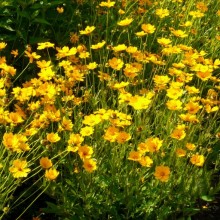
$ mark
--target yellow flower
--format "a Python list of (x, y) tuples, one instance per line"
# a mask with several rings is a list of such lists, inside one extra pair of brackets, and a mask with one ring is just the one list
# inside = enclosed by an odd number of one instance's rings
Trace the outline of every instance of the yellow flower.
[(178, 99), (181, 95), (182, 97), (183, 91), (183, 90), (179, 88), (175, 88), (171, 87), (172, 88), (167, 89), (167, 94), (166, 94), (169, 98), (174, 99)]
[(53, 166), (51, 165), (53, 165), (51, 160), (47, 157), (42, 157), (40, 160), (40, 164), (43, 169), (47, 169), (51, 167)]
[(33, 63), (34, 59), (38, 59), (42, 56), (36, 54), (36, 52), (30, 53), (32, 52), (26, 51), (25, 52), (26, 55), (25, 56), (29, 58), (29, 62), (32, 63)]
[(12, 174), (14, 178), (18, 178), (27, 177), (28, 174), (31, 170), (28, 168), (27, 167), (28, 163), (27, 165), (27, 161), (18, 159), (13, 161), (13, 166), (10, 167), (9, 170)]
[(203, 166), (203, 165), (205, 161), (205, 159), (203, 155), (200, 155), (196, 154), (194, 155), (190, 158), (190, 162), (195, 165), (198, 166)]
[(57, 48), (55, 49), (59, 52), (56, 54), (57, 59), (59, 59), (69, 56), (75, 55), (77, 52), (77, 48), (74, 47), (70, 48), (67, 46), (62, 47), (64, 48)]
[(114, 57), (115, 58), (110, 59), (108, 62), (111, 68), (115, 70), (119, 70), (123, 67), (124, 63), (123, 60), (122, 60), (118, 58)]
[(107, 140), (111, 142), (115, 142), (118, 134), (119, 133), (119, 129), (115, 127), (108, 127), (108, 128), (105, 132), (104, 136), (102, 137), (106, 140)]
[(128, 104), (134, 108), (136, 110), (147, 109), (149, 106), (151, 102), (151, 99), (147, 98), (147, 97), (135, 95), (135, 96), (129, 98), (129, 102)]
[(63, 13), (64, 12), (64, 8), (62, 7), (57, 7), (56, 9), (59, 14)]
[(166, 47), (167, 46), (171, 43), (171, 40), (167, 38), (158, 38), (157, 41), (159, 44)]
[(156, 137), (157, 138), (150, 137), (152, 138), (149, 138), (145, 141), (146, 145), (147, 149), (148, 147), (148, 151), (152, 153), (155, 152), (159, 151), (160, 147), (161, 148), (163, 141)]
[(187, 149), (191, 151), (195, 150), (196, 147), (195, 144), (189, 143), (187, 143), (186, 146)]
[(184, 127), (177, 126), (173, 131), (171, 135), (171, 137), (175, 139), (180, 140), (184, 139), (186, 135), (186, 133), (184, 129)]
[(180, 114), (179, 117), (184, 121), (188, 122), (192, 122), (196, 123), (200, 121), (196, 118), (196, 115), (193, 115), (188, 113), (186, 114)]
[(141, 153), (137, 151), (133, 151), (129, 153), (128, 160), (136, 161), (140, 161), (141, 159)]
[(123, 51), (127, 49), (127, 46), (125, 44), (121, 44), (112, 48), (114, 52), (118, 52)]
[(97, 68), (98, 64), (95, 62), (90, 62), (87, 66), (88, 69), (91, 70), (95, 70), (93, 69)]
[(156, 15), (157, 15), (161, 18), (163, 18), (167, 16), (169, 16), (169, 10), (167, 9), (159, 8), (161, 9), (156, 9)]
[(142, 158), (138, 161), (142, 166), (147, 167), (151, 167), (153, 163), (153, 160), (148, 156), (144, 156), (146, 157), (140, 157)]
[(45, 171), (45, 177), (50, 181), (54, 180), (58, 177), (59, 173), (55, 168), (50, 168), (50, 169)]
[(55, 76), (55, 72), (53, 71), (51, 67), (49, 67), (41, 69), (40, 73), (38, 73), (38, 75), (40, 78), (40, 80), (46, 81), (50, 80)]
[(167, 182), (169, 180), (170, 172), (170, 168), (167, 166), (165, 166), (161, 165), (163, 166), (158, 166), (156, 167), (154, 175), (156, 179), (160, 180), (162, 182)]
[(93, 153), (93, 148), (86, 145), (84, 146), (82, 146), (78, 148), (78, 153), (81, 159), (83, 160), (91, 158), (91, 157)]
[(14, 58), (18, 56), (18, 50), (16, 49), (17, 50), (12, 50), (11, 53), (14, 57)]
[(90, 173), (97, 169), (96, 161), (93, 159), (85, 159), (84, 162), (83, 166), (87, 172), (91, 172)]
[(176, 151), (177, 156), (180, 157), (184, 157), (186, 155), (186, 151), (181, 148), (177, 148)]
[(42, 42), (44, 43), (38, 43), (38, 45), (37, 50), (41, 50), (47, 48), (52, 48), (50, 47), (54, 48), (54, 43), (46, 42)]
[(198, 104), (200, 103), (194, 102), (190, 102), (192, 101), (188, 102), (185, 106), (184, 110), (187, 110), (189, 114), (195, 114), (203, 107)]
[(196, 11), (190, 11), (189, 14), (190, 15), (194, 18), (200, 18), (204, 16), (204, 12), (203, 14), (202, 12), (198, 10)]
[(188, 36), (189, 35), (185, 34), (185, 31), (179, 30), (177, 30), (171, 29), (171, 33), (177, 37), (184, 38)]
[(82, 123), (92, 127), (100, 123), (101, 121), (101, 117), (98, 115), (90, 114), (92, 115), (85, 116), (83, 122)]
[(141, 32), (136, 32), (135, 35), (139, 37), (142, 37), (148, 34), (143, 31), (139, 31)]
[(212, 75), (213, 74), (209, 71), (204, 72), (200, 71), (202, 72), (197, 72), (196, 74), (198, 78), (199, 78), (203, 81), (207, 81), (209, 78), (210, 80), (210, 78)]
[(0, 51), (6, 47), (7, 45), (7, 43), (1, 42), (0, 43)]
[(82, 35), (88, 35), (92, 33), (95, 29), (95, 26), (88, 26), (84, 29), (86, 30), (81, 30), (80, 33)]
[(143, 24), (142, 23), (141, 28), (145, 33), (150, 34), (154, 33), (156, 29), (154, 25), (148, 24)]
[(110, 0), (106, 1), (108, 2), (101, 2), (99, 5), (99, 6), (104, 7), (110, 8), (114, 6), (115, 4), (114, 0), (112, 3)]
[(75, 134), (74, 133), (70, 134), (70, 136), (68, 142), (69, 145), (80, 145), (84, 140), (85, 139), (81, 136), (79, 135), (81, 134)]
[(53, 143), (57, 142), (61, 139), (57, 133), (53, 133), (52, 131), (52, 133), (48, 133), (47, 136), (47, 140), (52, 143)]
[(179, 100), (170, 100), (166, 102), (167, 108), (170, 110), (175, 111), (183, 109), (182, 108), (182, 102)]
[(122, 20), (117, 23), (119, 26), (127, 26), (131, 24), (133, 20), (132, 18), (127, 18), (123, 20)]
[(116, 140), (117, 142), (122, 144), (123, 143), (131, 139), (131, 135), (130, 134), (123, 131), (124, 132), (119, 132), (117, 135)]
[(103, 47), (106, 43), (107, 42), (103, 41), (101, 42), (100, 42), (95, 45), (91, 45), (91, 49), (99, 49)]
[(83, 137), (86, 136), (91, 136), (89, 135), (93, 134), (94, 130), (94, 128), (89, 126), (84, 126), (86, 127), (81, 128), (80, 133)]

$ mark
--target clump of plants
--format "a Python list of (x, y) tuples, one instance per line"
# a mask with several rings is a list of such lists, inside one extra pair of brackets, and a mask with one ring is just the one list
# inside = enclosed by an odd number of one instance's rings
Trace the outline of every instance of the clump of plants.
[[(11, 32), (21, 31), (22, 37), (8, 38), (0, 35), (0, 132), (2, 139), (0, 147), (0, 201), (1, 219), (7, 218), (17, 207), (22, 207), (16, 215), (17, 220), (26, 214), (35, 201), (44, 194), (55, 202), (48, 202), (42, 212), (55, 214), (58, 219), (166, 219), (191, 216), (204, 208), (198, 201), (213, 201), (220, 188), (219, 175), (220, 123), (219, 105), (220, 75), (220, 36), (218, 32), (220, 18), (219, 1), (166, 0), (160, 1), (139, 0), (105, 1), (18, 1), (19, 5), (13, 6), (16, 1), (8, 0), (0, 4), (1, 16), (10, 17), (10, 21), (0, 25), (1, 29), (7, 29), (4, 36), (9, 36)], [(33, 217), (40, 219), (41, 213), (37, 209)], [(25, 201), (32, 201), (25, 207)], [(11, 10), (18, 16), (13, 17)]]

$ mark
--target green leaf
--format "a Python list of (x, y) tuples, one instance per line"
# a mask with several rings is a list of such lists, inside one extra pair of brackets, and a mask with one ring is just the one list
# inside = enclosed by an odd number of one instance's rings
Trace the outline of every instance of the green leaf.
[(38, 23), (42, 24), (51, 25), (49, 22), (44, 19), (40, 18), (37, 18), (33, 20), (33, 23)]
[(3, 28), (10, 31), (15, 31), (12, 27), (6, 24), (0, 23), (0, 28)]
[(210, 202), (214, 200), (214, 197), (209, 195), (204, 195), (200, 197), (201, 199), (205, 201)]

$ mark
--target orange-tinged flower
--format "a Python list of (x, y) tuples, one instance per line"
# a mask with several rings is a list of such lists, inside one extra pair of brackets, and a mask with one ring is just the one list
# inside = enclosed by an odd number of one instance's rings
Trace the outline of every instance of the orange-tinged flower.
[(59, 14), (62, 14), (64, 12), (64, 8), (62, 7), (57, 7), (56, 9)]
[(203, 165), (205, 161), (205, 159), (203, 155), (200, 155), (196, 154), (194, 155), (190, 158), (190, 162), (195, 165), (198, 166), (203, 166)]
[(113, 127), (110, 127), (106, 130), (104, 135), (103, 137), (104, 139), (109, 141), (111, 142), (115, 142), (118, 134), (119, 133), (119, 129), (118, 128), (111, 126)]
[(196, 148), (195, 144), (189, 143), (187, 143), (186, 146), (187, 149), (191, 151), (195, 150)]
[(133, 20), (132, 18), (127, 18), (123, 20), (122, 20), (117, 23), (119, 26), (127, 26), (131, 24)]
[(200, 103), (194, 102), (190, 102), (192, 101), (188, 102), (185, 106), (184, 110), (187, 110), (189, 114), (195, 114), (203, 107), (198, 104)]
[(148, 24), (143, 24), (142, 23), (141, 28), (145, 33), (150, 34), (154, 33), (156, 29), (154, 25)]
[(83, 160), (91, 158), (91, 157), (93, 153), (93, 148), (89, 146), (85, 145), (86, 146), (82, 146), (78, 148), (78, 153), (81, 159)]
[(29, 62), (32, 63), (33, 63), (33, 62), (35, 58), (36, 60), (40, 58), (41, 56), (36, 54), (36, 52), (34, 52), (32, 53), (26, 50), (25, 53), (26, 55), (25, 56), (29, 58)]
[(129, 133), (122, 131), (124, 132), (120, 132), (117, 134), (116, 141), (121, 144), (131, 139), (131, 135)]
[(151, 153), (159, 151), (160, 147), (161, 148), (163, 141), (156, 137), (155, 138), (151, 137), (152, 138), (148, 138), (145, 142), (148, 149)]
[(14, 58), (18, 56), (18, 49), (14, 50), (12, 50), (11, 53), (14, 57)]
[(175, 128), (171, 134), (171, 137), (175, 139), (180, 140), (184, 139), (186, 135), (186, 133), (184, 129), (185, 128), (178, 127), (176, 128)]
[(52, 131), (52, 133), (48, 133), (47, 136), (47, 140), (52, 143), (53, 143), (57, 142), (61, 139), (57, 133), (53, 133)]
[(140, 161), (141, 159), (141, 153), (137, 151), (133, 151), (129, 153), (128, 160), (136, 161)]
[(90, 173), (96, 170), (97, 168), (97, 164), (95, 160), (93, 159), (85, 159), (84, 162), (83, 166), (87, 172), (91, 172)]
[(202, 81), (206, 81), (211, 78), (212, 74), (210, 71), (202, 72), (200, 72), (200, 71), (196, 73), (196, 76), (202, 80)]
[(47, 169), (53, 166), (52, 161), (47, 157), (42, 157), (40, 160), (40, 164), (43, 169)]
[(28, 166), (27, 161), (18, 159), (17, 159), (13, 161), (13, 166), (10, 167), (9, 170), (12, 174), (14, 178), (18, 178), (27, 177), (28, 174), (31, 170), (28, 168), (26, 167)]
[(171, 33), (175, 36), (177, 37), (184, 38), (188, 36), (185, 32), (186, 31), (178, 30), (171, 29)]
[(119, 58), (114, 57), (108, 61), (109, 64), (111, 68), (115, 70), (119, 70), (122, 69), (122, 68), (124, 64), (123, 60), (122, 60)]
[(58, 177), (59, 173), (55, 168), (50, 168), (50, 169), (45, 171), (45, 177), (50, 181), (54, 180)]
[(177, 156), (180, 157), (184, 157), (186, 155), (186, 151), (185, 150), (181, 148), (177, 148), (176, 151)]
[(162, 182), (167, 182), (169, 180), (170, 172), (170, 168), (167, 166), (160, 165), (162, 166), (158, 166), (156, 167), (154, 175), (156, 179), (160, 180)]

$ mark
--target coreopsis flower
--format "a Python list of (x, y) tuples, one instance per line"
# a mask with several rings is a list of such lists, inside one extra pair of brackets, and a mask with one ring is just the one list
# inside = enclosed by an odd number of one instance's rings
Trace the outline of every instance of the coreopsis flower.
[(106, 43), (106, 41), (101, 41), (103, 42), (100, 42), (94, 45), (91, 45), (91, 49), (97, 50), (98, 49), (102, 48)]
[(53, 166), (52, 161), (47, 157), (42, 157), (40, 160), (40, 164), (43, 169), (47, 169)]
[(133, 20), (133, 18), (127, 18), (123, 20), (122, 20), (117, 23), (119, 26), (127, 26), (131, 24)]
[(198, 10), (194, 11), (190, 11), (189, 14), (190, 15), (194, 18), (200, 18), (204, 16), (204, 13)]
[(56, 179), (58, 177), (59, 173), (55, 168), (50, 168), (50, 169), (45, 171), (45, 176), (47, 180), (52, 181)]
[(203, 12), (209, 11), (208, 10), (208, 9), (207, 5), (203, 2), (197, 2), (196, 4), (196, 8)]
[(84, 29), (86, 30), (81, 30), (80, 33), (80, 35), (88, 35), (92, 33), (95, 29), (95, 26), (88, 26)]
[(184, 157), (186, 155), (186, 151), (185, 150), (181, 148), (177, 148), (176, 151), (177, 156), (180, 157)]
[(108, 2), (101, 2), (99, 5), (99, 6), (104, 7), (110, 8), (114, 6), (115, 4), (115, 3), (113, 0), (112, 2), (109, 0), (106, 1)]
[(17, 135), (15, 135), (11, 132), (9, 133), (4, 133), (3, 138), (3, 144), (7, 149), (12, 151), (16, 151), (17, 148), (18, 150), (19, 141)]
[(91, 158), (91, 157), (93, 153), (93, 148), (89, 146), (85, 145), (86, 146), (82, 146), (78, 148), (78, 153), (81, 159), (83, 160)]
[(169, 87), (171, 88), (167, 89), (167, 94), (166, 94), (169, 98), (173, 99), (177, 99), (183, 95), (183, 90), (180, 88)]
[(17, 50), (12, 50), (11, 53), (14, 57), (15, 59), (18, 55), (18, 50), (16, 49)]
[(115, 142), (118, 134), (119, 133), (119, 129), (113, 126), (110, 127), (106, 130), (104, 135), (103, 137), (104, 139), (109, 141), (111, 142)]
[(85, 59), (90, 57), (90, 53), (86, 51), (83, 51), (79, 53), (79, 57), (82, 59)]
[(51, 142), (49, 143), (54, 143), (59, 141), (61, 139), (58, 134), (59, 133), (55, 133), (51, 132), (53, 133), (48, 133), (47, 136), (47, 141)]
[(42, 50), (46, 48), (54, 48), (54, 43), (46, 42), (42, 42), (44, 43), (38, 43), (37, 51), (38, 50)]
[(198, 94), (200, 92), (199, 89), (193, 86), (190, 86), (186, 85), (185, 88), (189, 94)]
[(132, 54), (136, 52), (137, 52), (138, 48), (134, 46), (130, 46), (126, 48), (126, 52)]
[(74, 47), (70, 48), (67, 46), (62, 47), (64, 48), (57, 48), (55, 49), (59, 52), (56, 54), (57, 59), (60, 59), (66, 57), (75, 55), (77, 52), (77, 48)]
[(83, 166), (87, 172), (91, 172), (90, 173), (96, 170), (97, 168), (97, 164), (95, 160), (90, 158), (91, 159), (85, 159), (83, 165)]
[(185, 106), (184, 110), (187, 110), (189, 114), (196, 114), (202, 107), (202, 106), (198, 104), (200, 103), (190, 101), (191, 102), (188, 102)]
[(136, 32), (135, 35), (139, 37), (142, 37), (147, 35), (147, 33), (143, 31), (139, 31), (141, 32)]
[(165, 89), (167, 84), (170, 80), (170, 78), (166, 75), (155, 75), (153, 79), (154, 83), (155, 83), (155, 87), (158, 89)]
[(26, 167), (28, 166), (28, 165), (26, 160), (23, 160), (17, 159), (13, 161), (13, 165), (9, 168), (9, 170), (12, 174), (14, 178), (18, 178), (27, 177), (28, 173), (32, 170)]
[(18, 124), (23, 122), (24, 121), (21, 115), (17, 112), (10, 112), (8, 116), (9, 118), (9, 120), (8, 121), (13, 124)]
[(179, 116), (183, 121), (188, 122), (198, 123), (199, 121), (196, 116), (196, 115), (191, 114), (187, 113), (188, 114), (180, 114)]
[(185, 126), (177, 126), (173, 131), (171, 134), (171, 137), (175, 139), (180, 140), (184, 139), (186, 135), (185, 128)]
[(118, 52), (123, 51), (127, 49), (127, 46), (125, 44), (121, 44), (119, 45), (118, 45), (114, 47), (112, 47), (112, 49), (114, 52)]
[(119, 58), (114, 57), (108, 61), (110, 67), (115, 70), (119, 70), (123, 67), (124, 63), (123, 60), (122, 60)]
[(36, 62), (38, 67), (41, 69), (48, 68), (51, 66), (51, 61), (41, 60), (42, 61), (38, 61)]
[(187, 143), (186, 146), (187, 149), (191, 151), (195, 150), (196, 149), (196, 145), (191, 143)]
[(177, 37), (184, 38), (188, 36), (185, 32), (186, 31), (179, 30), (171, 29), (171, 33), (175, 36)]
[(129, 140), (131, 139), (131, 135), (128, 133), (124, 131), (120, 132), (117, 134), (116, 140), (118, 144), (119, 142), (120, 144), (124, 143)]
[(85, 116), (83, 122), (82, 123), (92, 127), (98, 124), (102, 121), (100, 115), (96, 115), (92, 114), (91, 115)]
[(160, 17), (161, 19), (167, 16), (169, 16), (169, 10), (167, 9), (159, 8), (161, 9), (156, 9), (156, 15)]
[(196, 73), (196, 76), (202, 80), (202, 81), (206, 81), (211, 78), (212, 74), (212, 72), (211, 71), (201, 72), (200, 71)]
[(68, 141), (69, 146), (70, 145), (74, 145), (78, 146), (79, 145), (84, 141), (84, 137), (83, 137), (79, 134), (71, 133), (69, 138)]
[(129, 97), (129, 101), (128, 105), (132, 106), (135, 110), (139, 110), (146, 109), (148, 108), (151, 102), (151, 99), (147, 98), (147, 97), (135, 95), (136, 96), (134, 96), (130, 98)]
[(205, 157), (202, 155), (194, 154), (196, 155), (192, 155), (191, 159), (190, 157), (190, 162), (193, 164), (197, 166), (203, 166), (203, 165), (205, 161)]
[(53, 68), (49, 66), (49, 67), (41, 69), (41, 70), (38, 74), (38, 75), (40, 78), (40, 80), (47, 81), (51, 80), (55, 75), (55, 72), (51, 69)]
[(143, 156), (145, 157), (140, 157), (142, 158), (138, 161), (142, 166), (147, 167), (151, 167), (153, 164), (153, 160), (148, 156)]
[(160, 147), (161, 148), (163, 141), (156, 137), (155, 138), (151, 137), (152, 138), (148, 138), (145, 142), (146, 146), (148, 149), (148, 151), (152, 153), (155, 152), (159, 151)]
[(87, 65), (86, 66), (89, 70), (93, 70), (97, 68), (98, 66), (99, 65), (95, 62), (91, 62)]
[(141, 28), (145, 33), (150, 34), (154, 33), (156, 29), (154, 25), (148, 24), (143, 24), (142, 23)]
[(64, 8), (62, 7), (57, 7), (56, 9), (59, 14), (62, 14), (64, 12)]
[(80, 134), (84, 137), (85, 136), (89, 136), (94, 133), (94, 128), (90, 126), (86, 126), (82, 128), (81, 127)]
[(0, 51), (6, 47), (7, 45), (7, 43), (1, 42), (0, 43)]
[(155, 172), (154, 174), (155, 178), (161, 181), (162, 182), (166, 182), (169, 180), (170, 172), (170, 168), (168, 166), (164, 166), (162, 165), (160, 166), (156, 166)]
[(166, 103), (166, 105), (168, 109), (173, 111), (177, 111), (182, 109), (182, 102), (179, 100), (168, 100)]
[(136, 161), (140, 161), (141, 159), (141, 153), (137, 151), (133, 151), (129, 153), (128, 160)]
[(157, 42), (161, 45), (165, 47), (169, 46), (170, 45), (172, 41), (170, 39), (166, 38), (157, 38)]
[(32, 63), (33, 63), (33, 62), (35, 58), (36, 60), (40, 58), (41, 56), (36, 54), (36, 52), (34, 52), (32, 53), (26, 50), (25, 53), (26, 55), (25, 56), (29, 58), (29, 62)]

